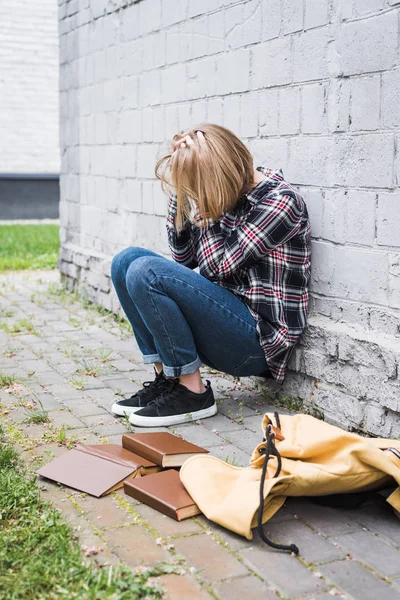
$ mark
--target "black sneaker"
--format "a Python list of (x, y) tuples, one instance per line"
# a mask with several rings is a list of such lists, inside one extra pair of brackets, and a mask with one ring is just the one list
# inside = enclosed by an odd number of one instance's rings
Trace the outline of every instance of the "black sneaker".
[(176, 381), (172, 388), (162, 393), (159, 397), (144, 408), (134, 412), (129, 419), (130, 423), (137, 426), (149, 427), (158, 426), (168, 426), (213, 416), (218, 412), (210, 382), (207, 380), (206, 391), (200, 394), (192, 392), (187, 388)]
[(143, 388), (134, 394), (130, 398), (119, 400), (112, 405), (111, 410), (115, 415), (120, 416), (129, 415), (145, 407), (152, 402), (161, 394), (167, 391), (173, 387), (176, 379), (166, 379), (162, 370), (158, 375), (157, 373), (154, 381), (144, 382)]

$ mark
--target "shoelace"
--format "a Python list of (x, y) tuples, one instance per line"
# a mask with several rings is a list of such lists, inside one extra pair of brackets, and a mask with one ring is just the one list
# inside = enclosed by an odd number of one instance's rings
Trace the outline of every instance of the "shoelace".
[[(274, 442), (275, 434), (270, 423), (265, 430), (264, 442), (266, 440), (266, 445), (264, 449), (260, 449), (260, 453), (264, 450), (265, 454), (262, 470), (259, 492), (259, 498), (260, 500), (258, 512), (257, 526), (260, 537), (266, 544), (275, 549), (288, 551), (297, 555), (299, 554), (299, 549), (295, 544), (285, 545), (274, 542), (267, 537), (263, 529), (263, 523), (262, 523), (264, 504), (264, 487), (268, 463), (271, 455), (276, 456), (278, 464), (276, 471), (273, 477), (274, 478), (278, 477), (281, 471), (282, 466), (282, 462), (280, 454), (276, 447)], [(277, 429), (282, 429), (278, 412), (275, 412), (274, 415)]]
[(151, 403), (160, 408), (164, 407), (168, 403), (170, 402), (174, 395), (176, 395), (178, 384), (179, 386), (179, 379), (170, 379), (166, 381), (168, 382), (168, 387)]

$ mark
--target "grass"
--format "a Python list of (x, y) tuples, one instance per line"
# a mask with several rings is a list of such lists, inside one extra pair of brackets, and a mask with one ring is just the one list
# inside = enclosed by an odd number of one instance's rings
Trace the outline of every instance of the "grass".
[(56, 268), (59, 248), (59, 229), (58, 225), (49, 224), (45, 225), (4, 225), (0, 226), (0, 271), (32, 269), (51, 269)]
[(138, 600), (142, 599), (155, 600), (162, 598), (162, 592), (157, 582), (157, 576), (166, 573), (176, 572), (174, 566), (163, 563), (152, 569), (141, 568), (134, 572), (123, 566), (100, 567), (88, 561), (68, 524), (58, 510), (52, 508), (51, 504), (41, 499), (37, 482), (27, 474), (16, 453), (7, 443), (0, 425), (0, 529), (1, 533), (0, 556), (0, 596), (9, 600), (69, 599), (88, 600)]

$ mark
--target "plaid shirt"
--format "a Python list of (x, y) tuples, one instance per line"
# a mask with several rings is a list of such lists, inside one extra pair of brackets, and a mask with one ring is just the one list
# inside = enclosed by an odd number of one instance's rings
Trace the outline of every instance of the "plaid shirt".
[(245, 302), (255, 319), (261, 346), (265, 354), (267, 365), (273, 377), (279, 382), (283, 381), (291, 351), (298, 340), (306, 324), (308, 303), (308, 286), (310, 271), (310, 226), (306, 206), (301, 196), (291, 185), (284, 181), (282, 172), (258, 167), (266, 178), (240, 199), (234, 210), (216, 221), (209, 220), (203, 227), (187, 221), (181, 231), (177, 233), (174, 226), (177, 207), (176, 195), (170, 196), (168, 207), (167, 228), (170, 249), (174, 260), (190, 268), (198, 267), (201, 275), (231, 291)]

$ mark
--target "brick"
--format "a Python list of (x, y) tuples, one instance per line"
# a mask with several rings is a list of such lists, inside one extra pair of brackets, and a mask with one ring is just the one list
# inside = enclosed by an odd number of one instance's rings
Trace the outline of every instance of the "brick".
[(305, 0), (305, 8), (304, 25), (304, 29), (309, 29), (320, 26), (325, 25), (328, 21), (328, 0)]
[(186, 19), (188, 5), (186, 1), (177, 3), (175, 0), (163, 0), (162, 7), (162, 27), (169, 27), (174, 24)]
[(193, 579), (187, 575), (168, 574), (161, 577), (162, 585), (165, 595), (162, 597), (166, 600), (186, 600), (189, 598), (192, 600), (212, 600), (213, 597)]
[(187, 81), (186, 72), (186, 66), (183, 64), (169, 66), (161, 72), (161, 98), (163, 103), (167, 103), (179, 101), (186, 99), (186, 85)]
[(299, 132), (300, 126), (300, 90), (296, 87), (291, 87), (281, 91), (279, 97), (279, 130), (281, 134), (295, 134)]
[[(367, 187), (391, 187), (393, 183), (392, 162), (394, 151), (394, 136), (390, 133), (380, 133), (378, 134), (363, 134), (351, 137), (343, 136), (337, 136), (335, 147), (335, 162), (333, 165), (335, 184), (339, 185)], [(370, 167), (370, 155), (375, 157), (373, 170)]]
[(276, 39), (268, 41), (256, 46), (252, 49), (252, 89), (282, 85), (290, 83), (292, 79), (291, 70), (292, 63), (290, 45), (290, 39), (286, 37), (281, 39)]
[(329, 131), (334, 132), (347, 131), (349, 127), (350, 101), (350, 84), (348, 79), (340, 80), (334, 79), (329, 82), (328, 89), (328, 99), (327, 108)]
[(151, 4), (147, 3), (139, 4), (139, 13), (140, 35), (144, 36), (150, 32), (159, 29), (161, 24), (161, 0), (153, 0)]
[(362, 15), (377, 11), (383, 8), (384, 4), (384, 0), (356, 0), (355, 7), (358, 15)]
[[(328, 53), (328, 45), (331, 39), (330, 29), (320, 28), (306, 31), (294, 38), (293, 55), (293, 82), (322, 79), (327, 76), (328, 68), (328, 63), (327, 59)], [(312, 54), (314, 60), (308, 60)]]
[(282, 25), (283, 33), (287, 34), (302, 30), (303, 28), (303, 14), (304, 10), (303, 5), (303, 0), (298, 1), (294, 4), (289, 0), (283, 0), (282, 5), (283, 9), (282, 20)]
[(399, 234), (400, 222), (400, 193), (380, 193), (378, 203), (377, 226), (377, 242), (379, 245), (392, 246), (399, 246), (400, 244)]
[(238, 553), (244, 559), (247, 564), (269, 582), (270, 585), (277, 587), (279, 592), (288, 597), (299, 596), (303, 594), (314, 594), (326, 590), (328, 586), (325, 582), (317, 578), (304, 566), (296, 559), (287, 554), (279, 553), (265, 545), (262, 547), (252, 547)]
[(271, 39), (278, 37), (281, 29), (282, 17), (282, 5), (281, 0), (264, 0), (262, 3), (262, 21), (263, 25), (262, 32), (262, 39), (263, 41)]
[(240, 96), (236, 95), (232, 96), (229, 96), (224, 99), (223, 118), (223, 126), (238, 134), (240, 129), (241, 110), (240, 103)]
[(326, 92), (326, 87), (322, 84), (313, 84), (302, 87), (302, 133), (325, 133), (327, 129)]
[(289, 179), (297, 185), (332, 185), (333, 181), (332, 172), (331, 159), (333, 152), (333, 141), (331, 137), (325, 136), (302, 136), (291, 140), (291, 149), (289, 163)]
[(398, 598), (399, 592), (390, 585), (356, 562), (352, 560), (335, 562), (319, 567), (319, 571), (335, 585), (342, 589), (346, 593), (356, 600), (375, 600), (380, 597), (390, 600), (394, 600)]
[(351, 129), (355, 131), (360, 130), (374, 130), (379, 129), (380, 119), (380, 76), (370, 76), (372, 77), (353, 78), (351, 84)]
[(264, 139), (257, 139), (251, 142), (250, 149), (254, 158), (254, 164), (260, 166), (264, 165), (264, 166), (276, 169), (281, 168), (286, 174), (288, 165), (288, 143), (286, 139), (282, 138), (268, 138)]
[(400, 93), (400, 69), (394, 69), (394, 70), (382, 73), (382, 101), (381, 108), (383, 125), (386, 127), (397, 127), (400, 123), (400, 116), (396, 100), (397, 95)]
[(209, 535), (201, 534), (180, 539), (176, 539), (174, 543), (177, 550), (180, 554), (184, 555), (188, 562), (193, 565), (196, 569), (201, 569), (202, 576), (211, 581), (216, 581), (230, 577), (234, 577), (248, 574), (248, 569), (243, 565), (231, 554)]
[(373, 245), (375, 237), (375, 215), (376, 193), (358, 190), (349, 190), (346, 195), (347, 200), (346, 207), (346, 239), (348, 242), (368, 245)]
[(240, 101), (240, 136), (245, 138), (252, 137), (256, 137), (258, 133), (258, 116), (259, 112), (258, 107), (258, 94), (249, 92), (242, 95)]
[(347, 199), (343, 190), (339, 189), (340, 190), (327, 190), (325, 194), (324, 205), (321, 227), (321, 238), (329, 240), (338, 243), (344, 243), (346, 236), (346, 216)]
[(217, 94), (225, 94), (237, 92), (247, 91), (249, 87), (250, 57), (249, 50), (245, 49), (241, 49), (227, 54), (221, 55), (217, 63), (216, 78), (216, 90)]
[(257, 0), (251, 0), (243, 5), (243, 21), (241, 28), (245, 45), (259, 43), (262, 36), (262, 4)]
[(278, 126), (279, 108), (279, 91), (276, 89), (267, 89), (259, 91), (259, 122), (260, 126), (259, 131), (261, 136), (268, 136), (277, 134), (279, 130)]
[[(391, 69), (396, 63), (396, 52), (398, 36), (398, 24), (392, 13), (388, 12), (370, 19), (359, 20), (343, 24), (339, 34), (339, 42), (340, 62), (344, 75), (349, 75)], [(383, 30), (386, 34), (381, 36)]]
[(147, 566), (155, 565), (159, 562), (168, 560), (169, 556), (165, 549), (157, 545), (150, 535), (139, 526), (129, 526), (116, 529), (104, 530), (103, 535), (112, 550), (116, 554), (130, 566), (135, 567), (140, 565)]

